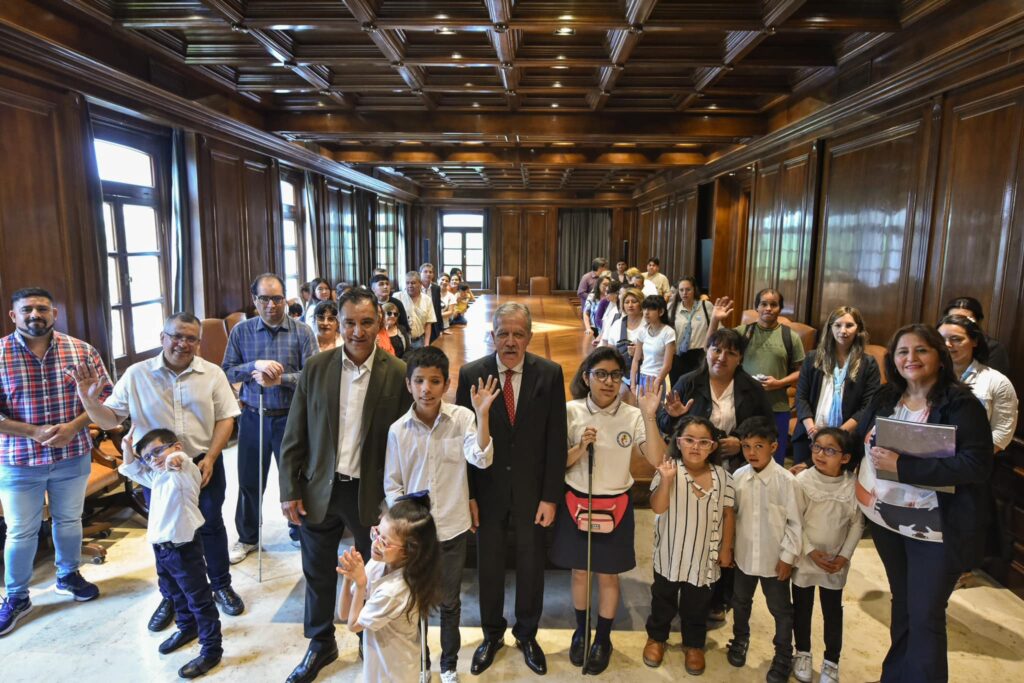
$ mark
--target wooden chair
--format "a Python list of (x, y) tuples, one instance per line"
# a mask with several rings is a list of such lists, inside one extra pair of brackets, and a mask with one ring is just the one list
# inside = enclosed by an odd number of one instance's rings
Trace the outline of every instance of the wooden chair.
[(885, 365), (885, 360), (887, 353), (887, 348), (884, 346), (873, 344), (869, 344), (864, 347), (864, 351), (875, 359), (879, 369), (880, 375), (880, 380), (883, 385), (887, 383), (887, 379)]
[(817, 330), (813, 327), (796, 321), (786, 323), (796, 335), (800, 338), (805, 354), (815, 349), (816, 342)]
[(243, 311), (239, 311), (234, 313), (229, 314), (224, 320), (227, 334), (230, 335), (232, 328), (239, 323), (247, 319), (247, 314)]
[(550, 279), (545, 276), (532, 276), (530, 279), (529, 289), (530, 295), (551, 295)]
[(199, 355), (206, 360), (219, 366), (222, 362), (225, 354), (228, 340), (227, 328), (223, 319), (215, 318), (208, 318), (201, 321), (202, 336), (200, 344)]
[(496, 281), (496, 294), (501, 295), (515, 295), (518, 293), (517, 286), (517, 282), (515, 276), (497, 276)]

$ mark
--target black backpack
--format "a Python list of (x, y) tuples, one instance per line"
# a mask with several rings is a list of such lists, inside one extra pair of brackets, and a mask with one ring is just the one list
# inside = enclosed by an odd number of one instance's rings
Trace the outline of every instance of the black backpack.
[(627, 369), (632, 366), (632, 358), (627, 350), (629, 345), (627, 324), (628, 320), (625, 316), (618, 314), (611, 323), (613, 325), (621, 319), (619, 340), (615, 344), (616, 349), (626, 362)]

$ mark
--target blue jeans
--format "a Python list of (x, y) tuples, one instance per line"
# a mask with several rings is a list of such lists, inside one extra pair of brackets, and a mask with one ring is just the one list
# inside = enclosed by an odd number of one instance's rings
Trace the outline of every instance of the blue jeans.
[(156, 557), (158, 578), (161, 593), (169, 597), (174, 603), (177, 629), (184, 632), (198, 631), (202, 657), (219, 657), (223, 654), (221, 630), (219, 615), (210, 586), (206, 579), (207, 568), (204, 561), (202, 544), (194, 540), (177, 547), (162, 544), (153, 546)]
[(8, 528), (4, 557), (4, 574), (7, 596), (12, 599), (28, 598), (44, 503), (44, 494), (48, 494), (57, 577), (63, 577), (78, 571), (81, 557), (82, 533), (82, 517), (85, 493), (91, 466), (91, 457), (82, 456), (48, 465), (36, 466), (0, 466), (0, 500)]
[(786, 456), (789, 443), (789, 427), (791, 414), (788, 410), (783, 412), (775, 412), (774, 415), (776, 426), (778, 433), (778, 446), (774, 458), (779, 465), (783, 464)]
[[(274, 416), (264, 416), (264, 433), (262, 458), (259, 449), (260, 418), (257, 412), (246, 406), (239, 418), (239, 432), (237, 449), (238, 461), (239, 492), (236, 509), (235, 522), (240, 542), (252, 545), (257, 543), (259, 531), (259, 505), (263, 492), (259, 489), (260, 477), (259, 465), (262, 459), (263, 487), (265, 489), (270, 468), (271, 452), (280, 465), (281, 444), (288, 415)], [(293, 525), (289, 524), (290, 533)]]

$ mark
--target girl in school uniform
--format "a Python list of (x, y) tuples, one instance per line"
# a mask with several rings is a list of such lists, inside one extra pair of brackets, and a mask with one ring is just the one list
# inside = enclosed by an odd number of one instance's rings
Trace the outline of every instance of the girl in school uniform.
[(706, 417), (689, 416), (683, 419), (672, 440), (667, 458), (659, 465), (652, 483), (651, 509), (655, 512), (654, 582), (651, 588), (651, 612), (646, 624), (648, 639), (643, 652), (643, 661), (647, 666), (658, 667), (662, 663), (672, 622), (676, 615), (680, 617), (685, 655), (685, 668), (690, 675), (700, 675), (705, 669), (704, 649), (715, 584), (720, 578), (721, 568), (732, 565), (735, 523), (732, 478), (719, 463), (717, 452), (720, 433)]
[(337, 571), (353, 583), (353, 598), (347, 615), (340, 614), (354, 634), (363, 632), (363, 681), (419, 681), (421, 658), (419, 632), (420, 623), (438, 603), (440, 583), (440, 552), (435, 523), (430, 513), (430, 501), (425, 491), (402, 497), (385, 513), (378, 526), (371, 529), (371, 561), (364, 566), (361, 556), (353, 547), (340, 556)]
[[(656, 413), (659, 402), (658, 393), (639, 390), (637, 407), (626, 404), (619, 398), (619, 389), (626, 371), (624, 359), (613, 347), (598, 347), (584, 359), (570, 386), (574, 400), (567, 404), (568, 448), (566, 471), (566, 508), (556, 515), (554, 543), (549, 557), (555, 565), (572, 569), (572, 591), (577, 627), (571, 639), (570, 660), (576, 666), (583, 665), (586, 607), (592, 598), (587, 593), (587, 533), (579, 527), (578, 516), (586, 514), (589, 458), (594, 457), (592, 486), (594, 518), (604, 517), (613, 528), (606, 532), (592, 532), (591, 568), (596, 575), (599, 597), (598, 622), (585, 673), (595, 675), (607, 669), (612, 647), (609, 635), (619, 602), (619, 574), (635, 567), (633, 507), (628, 495), (633, 481), (629, 471), (633, 455), (645, 458), (654, 466), (664, 460), (665, 446), (657, 427)], [(592, 445), (593, 457), (587, 453)]]
[(803, 683), (811, 683), (813, 672), (811, 646), (811, 626), (816, 586), (819, 593), (823, 618), (825, 649), (819, 683), (839, 683), (838, 665), (842, 643), (843, 619), (842, 596), (853, 552), (862, 535), (864, 520), (856, 501), (850, 438), (845, 430), (838, 427), (825, 427), (817, 430), (810, 448), (813, 467), (799, 473), (796, 478), (797, 504), (801, 514), (804, 541), (801, 554), (795, 566), (792, 582), (794, 610), (794, 631), (797, 652), (794, 661), (794, 676)]

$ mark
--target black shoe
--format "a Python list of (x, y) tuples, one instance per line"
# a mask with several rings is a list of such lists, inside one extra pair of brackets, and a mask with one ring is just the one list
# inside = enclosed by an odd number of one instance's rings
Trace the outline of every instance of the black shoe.
[(191, 679), (199, 677), (207, 673), (219, 664), (221, 660), (221, 656), (210, 657), (199, 656), (185, 664), (178, 672), (179, 677), (185, 679)]
[(316, 651), (308, 649), (302, 661), (291, 673), (286, 680), (286, 683), (310, 683), (315, 679), (321, 669), (338, 659), (338, 654), (337, 644), (333, 644), (327, 649)]
[(531, 637), (530, 639), (516, 640), (516, 647), (520, 649), (523, 653), (525, 663), (530, 669), (539, 675), (543, 675), (547, 673), (546, 658), (536, 639)]
[(231, 586), (219, 590), (213, 591), (213, 596), (214, 600), (220, 607), (221, 611), (230, 616), (237, 616), (244, 611), (244, 603), (240, 597)]
[(168, 654), (176, 650), (198, 638), (198, 631), (192, 631), (184, 632), (180, 630), (176, 630), (172, 635), (161, 643), (158, 647), (158, 651), (162, 654)]
[(164, 630), (170, 625), (174, 618), (175, 614), (173, 603), (169, 598), (162, 598), (158, 606), (152, 615), (148, 623), (148, 631), (157, 632)]
[(773, 658), (771, 665), (766, 675), (766, 683), (786, 683), (792, 673), (793, 663), (792, 657), (783, 655), (776, 654)]
[(569, 653), (570, 662), (574, 666), (579, 667), (583, 666), (585, 641), (584, 632), (579, 630), (573, 632)]
[(747, 652), (749, 644), (749, 640), (744, 638), (733, 638), (728, 645), (727, 659), (732, 666), (737, 667), (744, 667), (746, 660)]
[(603, 672), (608, 666), (612, 649), (610, 641), (608, 642), (595, 641), (591, 647), (584, 674), (597, 675)]
[(493, 662), (496, 652), (504, 646), (504, 640), (500, 639), (485, 639), (474, 653), (471, 665), (471, 674), (478, 675), (487, 669)]

